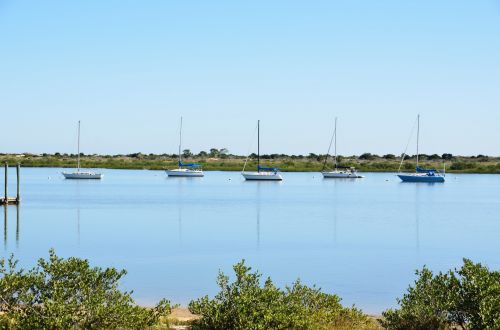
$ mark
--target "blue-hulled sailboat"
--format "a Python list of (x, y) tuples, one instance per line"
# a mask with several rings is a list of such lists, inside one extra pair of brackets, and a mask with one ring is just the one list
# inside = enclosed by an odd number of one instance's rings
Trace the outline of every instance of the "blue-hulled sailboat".
[[(432, 183), (439, 182), (445, 182), (445, 174), (440, 172), (435, 169), (427, 169), (419, 167), (419, 140), (420, 118), (420, 115), (417, 116), (417, 144), (416, 167), (416, 173), (399, 173), (398, 176), (403, 182), (428, 182)], [(405, 153), (403, 153), (401, 162), (400, 169), (405, 157)]]
[(182, 116), (180, 122), (179, 141), (178, 168), (176, 169), (166, 170), (167, 175), (170, 177), (203, 177), (204, 175), (200, 164), (192, 163), (183, 163), (181, 156), (182, 132)]

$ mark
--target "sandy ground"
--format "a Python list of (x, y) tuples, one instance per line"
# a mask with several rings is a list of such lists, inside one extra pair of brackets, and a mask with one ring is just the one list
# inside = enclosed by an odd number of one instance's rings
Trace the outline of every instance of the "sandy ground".
[(183, 307), (180, 307), (172, 309), (172, 313), (168, 316), (172, 319), (174, 319), (182, 322), (191, 321), (199, 318), (199, 316), (195, 315), (190, 312), (188, 308)]

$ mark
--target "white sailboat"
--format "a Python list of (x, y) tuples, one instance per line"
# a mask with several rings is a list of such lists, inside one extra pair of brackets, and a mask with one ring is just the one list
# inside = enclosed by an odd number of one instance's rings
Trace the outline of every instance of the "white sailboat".
[(404, 182), (429, 182), (433, 183), (438, 182), (445, 182), (445, 174), (440, 172), (435, 169), (427, 169), (419, 167), (419, 142), (420, 120), (420, 114), (417, 117), (417, 142), (416, 169), (415, 173), (402, 173), (400, 172), (406, 153), (406, 149), (402, 156), (402, 158), (398, 172), (399, 172), (398, 177)]
[(182, 118), (181, 116), (180, 125), (179, 137), (178, 162), (178, 168), (176, 169), (166, 170), (167, 175), (170, 177), (203, 177), (204, 175), (200, 164), (192, 163), (182, 163), (181, 155), (182, 135)]
[[(334, 131), (327, 154), (323, 168), (322, 174), (324, 178), (363, 178), (364, 176), (358, 174), (355, 168), (350, 166), (342, 166), (338, 165), (337, 158), (337, 117), (335, 117), (335, 122)], [(334, 143), (334, 170), (330, 171), (326, 171), (326, 165), (332, 142), (333, 139)]]
[(246, 163), (245, 164), (241, 174), (247, 180), (271, 181), (279, 181), (284, 180), (279, 172), (279, 168), (274, 168), (264, 167), (260, 166), (260, 120), (258, 120), (258, 128), (257, 126), (258, 134), (258, 151), (257, 156), (258, 162), (257, 171), (251, 171), (247, 172), (245, 171)]
[(67, 172), (62, 172), (63, 176), (67, 179), (101, 179), (103, 175), (100, 173), (98, 173), (90, 171), (81, 171), (80, 164), (80, 128), (81, 124), (79, 120), (78, 122), (78, 145), (77, 164), (77, 168), (76, 172), (69, 173)]

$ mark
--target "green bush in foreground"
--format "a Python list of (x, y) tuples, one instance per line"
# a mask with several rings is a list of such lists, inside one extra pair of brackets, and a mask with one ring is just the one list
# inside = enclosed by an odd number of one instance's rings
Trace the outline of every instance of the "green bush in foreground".
[(118, 282), (127, 272), (123, 270), (119, 271), (113, 268), (102, 269), (97, 267), (92, 268), (87, 260), (76, 258), (65, 259), (57, 257), (54, 251), (50, 250), (48, 260), (39, 259), (37, 266), (27, 271), (17, 268), (17, 261), (11, 256), (9, 260), (0, 259), (0, 328), (5, 329), (115, 329), (119, 328), (132, 329), (142, 329), (148, 326), (156, 324), (161, 316), (170, 313), (170, 302), (163, 299), (155, 308), (146, 308), (135, 305), (130, 292), (123, 292), (118, 289)]
[(471, 260), (464, 259), (464, 264), (459, 270), (451, 271), (435, 275), (425, 267), (416, 273), (419, 277), (413, 287), (409, 287), (407, 293), (398, 302), (400, 309), (384, 311), (383, 315), (385, 319), (382, 323), (385, 328), (398, 330), (403, 329), (413, 330), (422, 329), (487, 329), (496, 330), (500, 329), (500, 272), (490, 270), (480, 264), (474, 264)]
[(314, 287), (310, 288), (297, 281), (290, 287), (286, 287), (284, 290), (277, 288), (269, 277), (261, 287), (261, 275), (257, 272), (252, 273), (250, 267), (245, 266), (244, 261), (233, 266), (236, 278), (234, 282), (230, 284), (228, 276), (220, 272), (217, 281), (221, 291), (211, 300), (207, 296), (190, 302), (189, 308), (192, 313), (200, 315), (202, 317), (193, 323), (192, 328), (196, 330), (207, 329), (315, 329), (364, 329), (369, 327), (371, 323), (361, 311), (355, 308), (346, 308), (341, 305), (339, 296), (324, 293), (319, 289)]

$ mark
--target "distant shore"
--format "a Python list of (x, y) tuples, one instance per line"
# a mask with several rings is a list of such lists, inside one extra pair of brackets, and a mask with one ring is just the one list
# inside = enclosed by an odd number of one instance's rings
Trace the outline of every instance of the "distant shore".
[[(175, 155), (149, 155), (137, 153), (129, 155), (81, 155), (81, 166), (84, 168), (137, 169), (161, 170), (177, 167), (177, 159)], [(420, 155), (420, 166), (442, 170), (446, 167), (446, 172), (455, 173), (479, 173), (500, 174), (500, 157), (490, 157), (481, 155), (469, 157), (444, 154), (445, 159), (436, 155)], [(277, 167), (286, 172), (318, 172), (323, 170), (325, 162), (325, 156), (312, 154), (308, 156), (266, 155), (261, 155), (261, 165)], [(77, 155), (59, 154), (44, 154), (40, 155), (28, 154), (0, 154), (0, 163), (7, 162), (11, 165), (19, 163), (24, 167), (52, 167), (75, 168), (77, 163)], [(368, 154), (364, 154), (360, 156), (338, 156), (339, 164), (343, 166), (354, 166), (361, 172), (396, 172), (400, 165), (401, 159), (392, 155), (379, 156)], [(183, 162), (193, 162), (201, 164), (203, 169), (209, 171), (241, 171), (245, 163), (246, 157), (233, 155), (223, 155), (218, 157), (200, 156), (184, 157)], [(405, 160), (401, 166), (402, 171), (411, 171), (415, 170), (416, 158), (412, 156)], [(257, 162), (255, 155), (251, 156), (246, 165), (247, 170), (255, 169)], [(330, 157), (326, 164), (330, 170), (333, 166), (333, 161)]]

